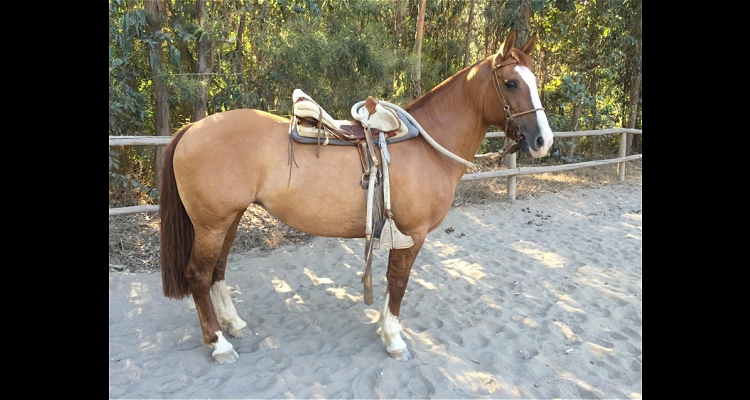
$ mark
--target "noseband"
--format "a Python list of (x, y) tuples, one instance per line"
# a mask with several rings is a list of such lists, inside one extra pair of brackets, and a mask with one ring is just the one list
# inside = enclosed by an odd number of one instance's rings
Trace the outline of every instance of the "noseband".
[[(528, 110), (516, 113), (512, 113), (509, 105), (500, 88), (500, 83), (496, 73), (496, 70), (504, 66), (512, 64), (519, 64), (515, 54), (511, 53), (512, 58), (505, 62), (495, 65), (493, 57), (492, 64), (492, 75), (495, 89), (503, 103), (504, 104), (503, 109), (506, 114), (506, 122), (504, 130), (507, 137), (515, 141), (516, 143), (512, 145), (510, 144), (505, 146), (503, 150), (503, 155), (516, 152), (519, 148), (519, 144), (524, 138), (521, 132), (521, 128), (515, 120), (516, 117), (544, 110), (543, 107)], [(513, 129), (512, 137), (509, 128)]]

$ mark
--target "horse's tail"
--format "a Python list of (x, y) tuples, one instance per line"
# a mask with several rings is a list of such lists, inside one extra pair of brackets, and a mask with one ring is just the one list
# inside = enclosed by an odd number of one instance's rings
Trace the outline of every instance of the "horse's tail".
[(160, 183), (160, 204), (159, 208), (160, 224), (160, 263), (164, 296), (171, 298), (180, 299), (189, 296), (191, 292), (185, 273), (194, 240), (194, 229), (178, 192), (173, 167), (173, 157), (175, 149), (182, 136), (193, 123), (189, 123), (182, 127), (175, 135), (166, 148), (163, 159)]

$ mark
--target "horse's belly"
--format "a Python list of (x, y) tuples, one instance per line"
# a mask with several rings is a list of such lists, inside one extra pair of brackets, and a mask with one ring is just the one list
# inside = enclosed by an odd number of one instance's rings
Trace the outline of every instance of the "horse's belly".
[[(324, 186), (320, 188), (314, 188), (308, 185), (300, 191), (294, 187), (279, 190), (276, 195), (266, 199), (260, 197), (259, 202), (273, 215), (286, 225), (305, 233), (317, 236), (354, 238), (355, 237), (364, 237), (366, 216), (365, 191), (360, 188), (354, 191), (335, 186)], [(343, 196), (342, 192), (349, 193)]]
[(322, 147), (320, 158), (316, 157), (316, 145), (311, 145), (295, 146), (294, 152), (296, 163), (291, 169), (283, 164), (268, 169), (259, 188), (256, 199), (272, 214), (281, 221), (293, 228), (311, 235), (333, 237), (364, 237), (366, 216), (366, 191), (361, 188), (362, 170), (356, 148), (352, 147), (341, 148), (332, 146)]

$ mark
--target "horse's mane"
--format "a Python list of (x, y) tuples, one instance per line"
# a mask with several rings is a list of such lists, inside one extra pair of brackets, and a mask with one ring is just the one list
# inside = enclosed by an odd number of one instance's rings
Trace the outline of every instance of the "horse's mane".
[[(496, 57), (497, 53), (493, 55), (465, 68), (442, 82), (427, 93), (418, 99), (404, 107), (405, 111), (412, 112), (418, 110), (430, 103), (431, 98), (435, 96), (438, 88), (446, 87), (459, 80), (464, 79), (466, 74), (476, 66), (489, 60)], [(517, 61), (518, 65), (532, 69), (532, 61), (530, 57), (519, 49), (513, 47), (509, 52), (508, 57), (511, 57)]]
[(430, 103), (430, 100), (441, 91), (436, 89), (447, 87), (460, 80), (465, 79), (465, 76), (477, 65), (487, 61), (487, 58), (467, 67), (448, 78), (443, 81), (421, 97), (403, 108), (408, 112), (412, 112), (421, 109)]

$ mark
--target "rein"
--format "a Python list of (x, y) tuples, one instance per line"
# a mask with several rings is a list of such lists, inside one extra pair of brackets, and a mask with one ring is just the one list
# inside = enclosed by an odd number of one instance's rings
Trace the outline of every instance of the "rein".
[[(518, 150), (520, 141), (524, 139), (521, 133), (520, 126), (515, 122), (514, 118), (524, 115), (544, 110), (543, 107), (528, 110), (516, 113), (515, 114), (511, 112), (510, 107), (502, 92), (500, 89), (500, 83), (497, 75), (496, 70), (504, 66), (514, 64), (518, 64), (515, 54), (511, 53), (512, 59), (497, 65), (494, 64), (494, 57), (492, 63), (492, 75), (495, 89), (498, 95), (504, 104), (503, 109), (506, 114), (506, 122), (504, 130), (508, 138), (518, 143), (506, 145), (503, 150), (503, 156), (509, 153), (505, 150), (509, 150), (510, 155)], [(511, 138), (509, 128), (514, 127), (514, 133)]]

